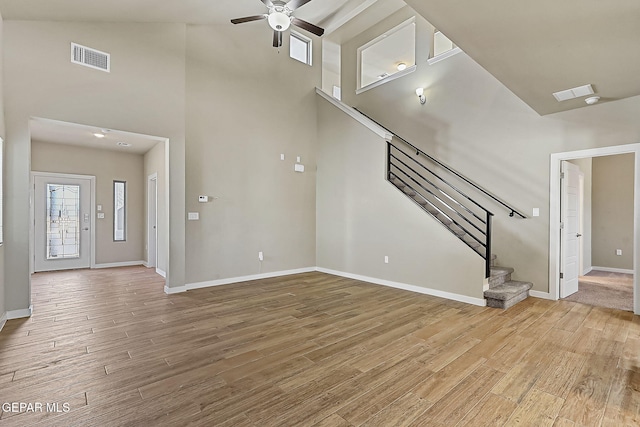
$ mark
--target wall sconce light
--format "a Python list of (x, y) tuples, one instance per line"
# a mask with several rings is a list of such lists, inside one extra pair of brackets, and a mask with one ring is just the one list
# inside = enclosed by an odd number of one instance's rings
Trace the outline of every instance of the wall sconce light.
[(421, 88), (417, 88), (415, 92), (419, 99), (420, 103), (420, 104), (424, 105), (426, 102), (426, 98), (424, 95), (424, 89), (420, 87)]

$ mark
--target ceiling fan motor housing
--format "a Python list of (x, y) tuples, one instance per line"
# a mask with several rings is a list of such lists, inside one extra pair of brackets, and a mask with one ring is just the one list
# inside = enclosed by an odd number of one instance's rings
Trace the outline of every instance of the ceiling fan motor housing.
[(271, 28), (277, 31), (286, 31), (289, 27), (291, 23), (291, 16), (292, 11), (287, 8), (284, 1), (272, 1), (273, 5), (270, 9), (268, 19), (269, 24)]
[(269, 14), (268, 19), (269, 24), (274, 30), (279, 31), (284, 31), (288, 29), (291, 23), (291, 18), (286, 14), (282, 12), (273, 12)]

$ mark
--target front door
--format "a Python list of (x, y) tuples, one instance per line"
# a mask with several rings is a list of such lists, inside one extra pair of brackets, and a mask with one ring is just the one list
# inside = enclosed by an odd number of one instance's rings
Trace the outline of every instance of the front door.
[(580, 186), (579, 181), (580, 171), (579, 167), (566, 161), (562, 161), (561, 165), (563, 176), (561, 188), (561, 206), (563, 227), (561, 231), (562, 277), (560, 281), (560, 297), (564, 298), (578, 291), (579, 273), (579, 247), (580, 243), (579, 238), (579, 209), (580, 199), (579, 194)]
[(35, 272), (44, 271), (85, 268), (89, 268), (91, 260), (91, 178), (64, 177), (66, 176), (50, 175), (34, 175), (34, 268)]

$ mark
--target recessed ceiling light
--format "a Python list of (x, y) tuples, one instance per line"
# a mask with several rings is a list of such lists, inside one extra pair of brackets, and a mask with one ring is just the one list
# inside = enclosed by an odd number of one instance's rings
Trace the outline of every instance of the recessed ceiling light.
[(399, 63), (397, 66), (397, 70), (400, 71), (402, 71), (406, 69), (407, 67), (408, 66), (404, 63)]
[(130, 147), (131, 145), (130, 143), (122, 142), (117, 142), (118, 147), (119, 146), (126, 147)]
[(94, 133), (93, 135), (97, 138), (104, 138), (105, 136), (104, 134), (100, 133)]

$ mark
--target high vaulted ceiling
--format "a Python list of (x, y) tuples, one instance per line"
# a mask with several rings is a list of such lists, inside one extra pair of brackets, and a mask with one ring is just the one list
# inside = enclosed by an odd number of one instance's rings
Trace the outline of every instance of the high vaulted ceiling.
[[(77, 21), (90, 22), (139, 22), (209, 24), (229, 24), (229, 19), (261, 14), (268, 10), (261, 0), (182, 0), (178, 1), (160, 0), (108, 0), (98, 1), (76, 0), (0, 0), (0, 11), (4, 19), (15, 20)], [(315, 0), (303, 5), (295, 12), (295, 16), (316, 24), (325, 24), (340, 14), (364, 3), (371, 3), (373, 0)]]
[(587, 106), (583, 98), (557, 102), (551, 93), (591, 83), (603, 102), (640, 95), (640, 0), (545, 0), (525, 1), (503, 0), (404, 0), (414, 9), (444, 33), (477, 62), (541, 115)]
[[(640, 0), (545, 0), (529, 1), (499, 0), (404, 0), (413, 8), (451, 39), (476, 61), (537, 112), (542, 115), (586, 106), (583, 98), (557, 102), (551, 93), (591, 83), (603, 102), (640, 95)], [(228, 24), (230, 19), (263, 13), (266, 9), (260, 0), (105, 0), (97, 2), (82, 0), (0, 0), (0, 11), (4, 19), (104, 22), (172, 22), (202, 24)], [(296, 11), (296, 16), (331, 30), (374, 3), (392, 0), (316, 0), (308, 3)]]

